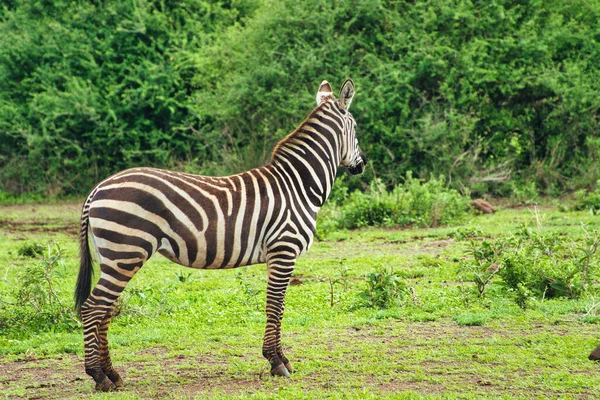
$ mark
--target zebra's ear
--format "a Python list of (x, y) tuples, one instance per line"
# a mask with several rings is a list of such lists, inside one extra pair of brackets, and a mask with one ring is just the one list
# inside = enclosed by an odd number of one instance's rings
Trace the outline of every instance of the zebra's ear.
[(319, 105), (323, 102), (324, 102), (327, 97), (331, 96), (333, 92), (331, 87), (329, 83), (325, 80), (321, 83), (316, 98), (317, 105)]
[(342, 107), (347, 110), (349, 108), (355, 93), (355, 87), (353, 82), (350, 78), (346, 79), (341, 88), (339, 98), (339, 102)]

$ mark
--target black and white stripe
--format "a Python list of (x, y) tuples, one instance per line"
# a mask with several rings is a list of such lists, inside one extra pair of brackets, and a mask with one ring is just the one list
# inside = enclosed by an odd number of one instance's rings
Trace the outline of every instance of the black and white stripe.
[[(317, 94), (317, 107), (299, 127), (277, 145), (268, 165), (228, 177), (209, 177), (151, 168), (134, 168), (116, 174), (97, 185), (84, 203), (81, 222), (80, 248), (81, 262), (75, 298), (84, 326), (85, 362), (86, 372), (93, 377), (99, 390), (109, 390), (122, 386), (123, 382), (112, 366), (108, 350), (107, 333), (115, 302), (129, 281), (149, 258), (157, 251), (174, 262), (191, 268), (212, 269), (232, 268), (259, 263), (267, 263), (267, 323), (262, 354), (270, 361), (273, 375), (288, 375), (292, 367), (281, 349), (280, 328), (284, 307), (284, 296), (297, 258), (309, 249), (313, 239), (317, 213), (329, 195), (339, 166), (346, 166), (352, 174), (362, 173), (367, 160), (359, 149), (355, 133), (356, 123), (347, 109), (354, 95), (354, 84), (348, 78), (342, 87), (339, 100), (333, 97), (330, 85), (324, 80)], [(90, 295), (92, 267), (89, 244), (89, 237), (98, 256), (101, 274)]]

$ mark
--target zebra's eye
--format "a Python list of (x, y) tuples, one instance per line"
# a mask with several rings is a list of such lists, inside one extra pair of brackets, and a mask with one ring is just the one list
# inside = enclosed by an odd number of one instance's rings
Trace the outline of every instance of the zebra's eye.
[(347, 113), (347, 111), (341, 108), (340, 107), (340, 111), (342, 115), (346, 115)]

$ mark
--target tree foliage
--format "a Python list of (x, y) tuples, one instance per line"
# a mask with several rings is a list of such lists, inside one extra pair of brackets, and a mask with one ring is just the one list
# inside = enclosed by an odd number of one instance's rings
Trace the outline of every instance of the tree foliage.
[(490, 191), (501, 195), (517, 185), (531, 184), (548, 193), (592, 186), (600, 178), (599, 159), (600, 55), (600, 1), (486, 1), (436, 0), (407, 2), (385, 1), (318, 1), (231, 0), (217, 3), (200, 0), (159, 1), (139, 0), (71, 1), (55, 0), (11, 0), (0, 9), (0, 190), (17, 193), (32, 192), (51, 194), (85, 193), (97, 180), (128, 166), (149, 165), (206, 173), (231, 173), (264, 163), (273, 145), (302, 121), (314, 106), (314, 92), (323, 78), (339, 85), (347, 76), (354, 78), (358, 91), (351, 110), (358, 122), (360, 143), (372, 162), (373, 172), (387, 184), (396, 184), (410, 170), (421, 178), (444, 173), (456, 187), (468, 187), (476, 193)]

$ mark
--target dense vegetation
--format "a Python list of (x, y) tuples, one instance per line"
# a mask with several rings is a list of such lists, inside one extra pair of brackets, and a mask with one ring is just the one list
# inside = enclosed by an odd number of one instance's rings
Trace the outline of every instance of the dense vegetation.
[[(296, 126), (312, 110), (315, 89), (323, 78), (338, 86), (347, 75), (355, 80), (358, 92), (352, 108), (359, 125), (360, 140), (373, 165), (364, 182), (376, 176), (390, 186), (402, 181), (408, 170), (421, 179), (444, 174), (456, 189), (469, 188), (475, 193), (507, 194), (524, 190), (556, 194), (565, 190), (592, 189), (600, 175), (599, 161), (600, 51), (600, 1), (494, 1), (435, 0), (411, 2), (373, 1), (303, 1), (239, 0), (216, 2), (201, 0), (171, 1), (131, 0), (77, 1), (55, 0), (9, 0), (0, 7), (0, 193), (8, 194), (68, 195), (85, 193), (94, 182), (120, 169), (141, 164), (207, 173), (229, 173), (265, 162), (273, 144)], [(348, 180), (352, 188), (359, 182)]]

